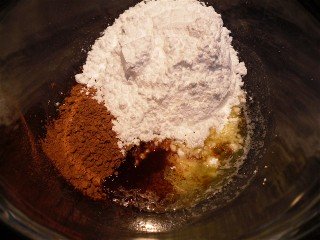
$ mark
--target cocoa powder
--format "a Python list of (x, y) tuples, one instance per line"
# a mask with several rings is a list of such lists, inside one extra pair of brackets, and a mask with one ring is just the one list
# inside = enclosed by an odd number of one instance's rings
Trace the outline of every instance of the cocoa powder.
[(102, 200), (106, 198), (102, 185), (103, 179), (113, 174), (115, 170), (119, 167), (124, 157), (118, 148), (116, 135), (112, 128), (112, 121), (113, 117), (103, 104), (100, 104), (92, 98), (94, 92), (86, 89), (81, 85), (76, 85), (72, 90), (70, 95), (59, 108), (60, 114), (59, 118), (48, 125), (46, 137), (42, 140), (41, 144), (44, 152), (65, 179), (73, 186), (87, 196), (95, 200)]

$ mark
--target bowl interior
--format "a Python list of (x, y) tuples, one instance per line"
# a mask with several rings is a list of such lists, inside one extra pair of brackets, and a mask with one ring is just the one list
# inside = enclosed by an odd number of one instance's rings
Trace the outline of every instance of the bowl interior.
[(320, 171), (320, 114), (319, 107), (320, 91), (319, 44), (320, 30), (319, 23), (297, 3), (278, 1), (207, 1), (221, 14), (227, 28), (231, 30), (235, 49), (239, 52), (240, 59), (246, 63), (248, 74), (245, 78), (245, 88), (248, 94), (249, 114), (254, 124), (253, 145), (245, 163), (232, 183), (221, 192), (191, 209), (159, 214), (142, 212), (132, 208), (124, 208), (113, 204), (94, 202), (85, 198), (66, 183), (46, 158), (37, 142), (45, 135), (45, 124), (58, 116), (56, 103), (61, 103), (75, 83), (74, 75), (80, 72), (91, 46), (101, 33), (119, 14), (139, 1), (106, 1), (94, 0), (89, 2), (43, 1), (12, 1), (0, 13), (0, 136), (0, 207), (2, 220), (30, 236), (47, 239), (62, 236), (77, 239), (92, 239), (93, 233), (96, 239), (135, 237), (191, 238), (206, 239), (232, 239), (256, 236), (265, 237), (271, 234), (289, 235), (312, 216), (319, 201)]

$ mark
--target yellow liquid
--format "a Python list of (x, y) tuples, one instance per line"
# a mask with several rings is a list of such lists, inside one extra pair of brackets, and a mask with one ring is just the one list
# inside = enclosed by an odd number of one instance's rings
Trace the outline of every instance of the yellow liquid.
[(239, 107), (234, 107), (230, 115), (229, 120), (222, 130), (218, 133), (213, 129), (210, 130), (210, 134), (205, 141), (203, 147), (195, 148), (187, 148), (184, 144), (172, 143), (171, 150), (176, 153), (170, 155), (169, 160), (173, 166), (165, 170), (165, 179), (171, 183), (176, 191), (175, 202), (173, 208), (177, 208), (191, 206), (205, 197), (207, 193), (224, 184), (231, 175), (237, 171), (238, 167), (241, 163), (241, 158), (244, 153), (246, 134), (246, 122), (243, 113)]

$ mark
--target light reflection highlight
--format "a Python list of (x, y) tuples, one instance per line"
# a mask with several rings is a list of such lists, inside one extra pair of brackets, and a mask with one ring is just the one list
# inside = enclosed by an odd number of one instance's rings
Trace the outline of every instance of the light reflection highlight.
[(137, 219), (135, 223), (134, 224), (134, 228), (139, 231), (144, 232), (160, 232), (165, 230), (163, 225), (157, 221), (150, 219)]
[(290, 207), (292, 207), (298, 203), (298, 201), (299, 203), (301, 199), (304, 195), (304, 193), (299, 194), (296, 198), (295, 196), (295, 199), (291, 202)]

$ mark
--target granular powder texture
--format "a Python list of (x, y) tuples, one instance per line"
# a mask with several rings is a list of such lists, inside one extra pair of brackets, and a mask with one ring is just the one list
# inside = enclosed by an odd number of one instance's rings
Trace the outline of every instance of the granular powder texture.
[(102, 183), (104, 178), (113, 174), (115, 170), (122, 162), (123, 156), (118, 147), (116, 135), (112, 129), (112, 117), (104, 105), (99, 103), (92, 98), (93, 91), (84, 90), (83, 85), (77, 85), (72, 89), (70, 97), (66, 98), (64, 104), (60, 106), (60, 117), (48, 126), (46, 138), (42, 142), (42, 146), (44, 151), (54, 164), (64, 178), (73, 186), (84, 194), (95, 200), (101, 200), (106, 198), (105, 194), (102, 189)]
[(81, 74), (76, 75), (77, 82), (96, 89), (95, 99), (104, 104), (115, 118), (113, 129), (119, 137), (119, 146), (122, 148), (133, 144), (138, 145), (141, 141), (148, 142), (157, 139), (161, 140), (170, 139), (181, 141), (192, 147), (201, 146), (208, 135), (211, 126), (218, 131), (223, 129), (233, 106), (240, 104), (239, 97), (244, 94), (241, 88), (243, 84), (242, 77), (247, 72), (244, 63), (239, 61), (237, 53), (231, 44), (232, 38), (228, 29), (223, 26), (222, 18), (212, 7), (208, 7), (196, 0), (154, 0), (141, 2), (126, 11), (116, 19), (114, 24), (105, 30), (102, 37), (97, 40), (89, 53)]

